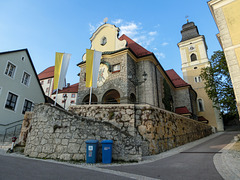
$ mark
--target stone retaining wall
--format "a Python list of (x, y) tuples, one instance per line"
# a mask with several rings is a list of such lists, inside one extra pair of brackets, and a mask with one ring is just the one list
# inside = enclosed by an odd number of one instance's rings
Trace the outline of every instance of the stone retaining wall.
[(182, 116), (159, 108), (149, 105), (127, 105), (122, 104), (118, 105), (82, 105), (72, 106), (68, 109), (80, 116), (85, 117), (91, 117), (98, 121), (108, 122), (116, 126), (124, 132), (125, 131), (132, 135), (140, 135), (142, 139), (141, 147), (143, 152), (143, 156), (157, 154), (173, 148), (187, 143), (201, 138), (210, 135), (212, 132), (212, 127), (205, 124)]
[[(46, 104), (36, 105), (32, 118), (32, 126), (27, 139), (25, 150), (25, 154), (32, 157), (47, 158), (67, 160), (86, 160), (86, 146), (85, 141), (91, 139), (96, 139), (100, 141), (106, 139), (113, 139), (113, 160), (136, 161), (141, 160), (142, 156), (157, 154), (180, 145), (196, 140), (211, 134), (211, 127), (207, 125), (161, 109), (148, 105), (94, 105), (70, 106), (69, 112)], [(101, 154), (101, 148), (98, 153)]]
[[(104, 139), (111, 139), (114, 141), (113, 152), (113, 159), (118, 160), (131, 161), (137, 161), (141, 160), (142, 155), (141, 146), (141, 136), (134, 136), (125, 131), (121, 131), (117, 126), (115, 126), (108, 122), (99, 122), (92, 118), (86, 118), (77, 116), (62, 109), (48, 105), (37, 105), (34, 110), (33, 117), (32, 115), (31, 131), (29, 132), (25, 148), (24, 154), (31, 157), (46, 158), (66, 160), (86, 160), (86, 146), (85, 141), (91, 139), (96, 139), (100, 141)], [(101, 154), (101, 146), (100, 146), (98, 154)]]

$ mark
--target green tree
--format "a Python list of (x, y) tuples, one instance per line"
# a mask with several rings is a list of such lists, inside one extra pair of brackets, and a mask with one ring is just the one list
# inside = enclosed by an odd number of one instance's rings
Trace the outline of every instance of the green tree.
[(208, 67), (203, 68), (200, 75), (201, 77), (204, 81), (205, 85), (205, 89), (208, 96), (214, 103), (215, 104), (220, 106), (214, 106), (220, 109), (221, 113), (226, 115), (227, 114), (231, 116), (235, 117), (238, 115), (237, 110), (235, 97), (231, 80), (226, 61), (225, 56), (223, 51), (215, 51), (210, 60), (210, 66)]
[(164, 78), (163, 80), (164, 94), (164, 98), (163, 96), (162, 101), (164, 105), (166, 110), (174, 112), (172, 111), (174, 111), (173, 108), (173, 98), (171, 92), (171, 90), (166, 80)]

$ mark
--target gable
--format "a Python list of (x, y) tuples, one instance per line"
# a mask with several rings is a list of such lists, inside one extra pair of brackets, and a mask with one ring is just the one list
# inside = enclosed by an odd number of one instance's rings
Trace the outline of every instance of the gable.
[[(121, 40), (118, 39), (118, 34), (120, 30), (116, 26), (109, 24), (105, 24), (101, 26), (95, 31), (90, 39), (91, 41), (91, 49), (95, 49), (95, 50), (103, 52), (108, 51), (115, 51), (126, 47), (126, 40), (121, 41)], [(102, 43), (103, 39), (104, 38), (106, 39), (106, 43)]]
[[(0, 112), (1, 116), (0, 119), (4, 124), (18, 120), (23, 119), (23, 108), (26, 100), (34, 104), (43, 103), (45, 102), (45, 96), (41, 86), (34, 67), (30, 56), (27, 49), (23, 49), (21, 50), (12, 51), (4, 52), (0, 53), (0, 83), (2, 91), (0, 97)], [(11, 93), (17, 96), (17, 99), (14, 110), (10, 110), (4, 106), (9, 93)], [(9, 62), (15, 66), (14, 71), (14, 76), (10, 76), (7, 74), (5, 74), (7, 68), (6, 68)], [(25, 79), (26, 75), (28, 76), (27, 80)]]
[[(27, 49), (21, 49), (19, 50), (3, 52), (0, 53), (0, 62), (1, 66), (0, 70), (4, 73), (1, 73), (1, 85), (2, 83), (4, 87), (6, 86), (10, 86), (7, 88), (12, 89), (20, 90), (24, 91), (24, 88), (31, 89), (34, 91), (36, 91), (43, 96), (45, 100), (45, 96), (41, 86), (34, 66), (32, 62), (31, 58)], [(13, 78), (11, 78), (4, 74), (5, 71), (8, 63), (9, 62), (16, 66), (15, 74)], [(24, 73), (26, 73), (30, 75), (30, 82), (28, 86), (27, 87), (21, 82), (23, 77)]]
[[(118, 35), (120, 30), (116, 26), (109, 24), (104, 24), (101, 26), (95, 31), (90, 39), (91, 41), (91, 47), (90, 49), (103, 52), (116, 51), (121, 49), (126, 48), (127, 42), (126, 40), (120, 40), (118, 39)], [(82, 59), (84, 60), (82, 61), (86, 61), (86, 54), (84, 54)]]

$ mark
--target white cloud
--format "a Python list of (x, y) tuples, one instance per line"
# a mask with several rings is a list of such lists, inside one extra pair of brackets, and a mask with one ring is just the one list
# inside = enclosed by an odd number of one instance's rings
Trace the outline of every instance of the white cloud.
[[(133, 21), (131, 22), (126, 21), (123, 19), (114, 19), (116, 20), (112, 20), (111, 22), (116, 25), (120, 28), (120, 32), (119, 35), (125, 34), (135, 41), (136, 42), (143, 46), (144, 48), (148, 48), (155, 40), (155, 36), (156, 36), (158, 32), (156, 31), (151, 30), (147, 31), (145, 30), (140, 22), (137, 23)], [(89, 27), (90, 34), (94, 33), (97, 29), (97, 28), (103, 24), (103, 22), (100, 22), (95, 25), (91, 24), (90, 22)], [(162, 43), (163, 46), (167, 45), (166, 43)], [(164, 55), (160, 56), (163, 57), (163, 56)], [(159, 26), (158, 24), (157, 26)]]
[(153, 36), (157, 34), (157, 32), (156, 31), (153, 31), (148, 33), (150, 36)]
[(90, 22), (89, 26), (90, 34), (92, 34), (95, 30), (95, 26), (93, 26)]
[(165, 46), (169, 44), (170, 43), (164, 42), (160, 45)]
[(124, 21), (121, 19), (117, 19), (111, 22), (116, 25), (122, 23)]
[(164, 53), (160, 52), (155, 52), (157, 53), (153, 53), (157, 56), (158, 59), (164, 59), (166, 57)]
[(95, 25), (91, 25), (93, 24), (89, 23), (89, 28), (90, 34), (93, 34), (97, 29), (99, 27), (103, 24), (103, 22), (99, 22)]
[(123, 25), (122, 25), (119, 27), (121, 31), (121, 34), (126, 34), (128, 36), (132, 36), (132, 37), (140, 33), (138, 32), (140, 28), (139, 27), (136, 23), (132, 22), (128, 22), (126, 23)]

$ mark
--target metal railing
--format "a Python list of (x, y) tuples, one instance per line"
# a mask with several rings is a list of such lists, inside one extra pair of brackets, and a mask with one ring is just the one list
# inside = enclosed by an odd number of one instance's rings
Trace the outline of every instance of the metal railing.
[(18, 124), (14, 126), (12, 126), (10, 127), (5, 129), (4, 138), (3, 136), (3, 141), (2, 141), (4, 144), (7, 135), (8, 133), (9, 128), (10, 129), (13, 129), (14, 127), (14, 131), (12, 131), (8, 134), (11, 134), (13, 138), (15, 135), (16, 137), (16, 131), (18, 134), (17, 128), (18, 126), (20, 131), (21, 130), (22, 124)]
[(7, 124), (0, 124), (0, 126), (7, 126), (20, 122), (24, 120), (25, 119), (20, 119), (22, 120), (18, 120)]
[[(4, 144), (7, 134), (11, 134), (12, 136), (16, 136), (16, 132), (17, 133), (19, 132), (16, 130), (21, 130), (22, 122), (20, 125), (19, 122), (21, 122), (24, 120), (22, 119), (20, 120), (19, 120), (6, 124), (0, 124), (0, 128), (2, 125), (2, 127), (6, 127), (8, 128), (5, 128), (5, 130), (2, 141)], [(11, 126), (9, 128), (8, 126), (9, 126)], [(12, 126), (9, 125), (12, 125), (14, 126)], [(17, 124), (15, 123), (19, 123)], [(15, 125), (13, 125), (13, 124), (15, 124)]]

